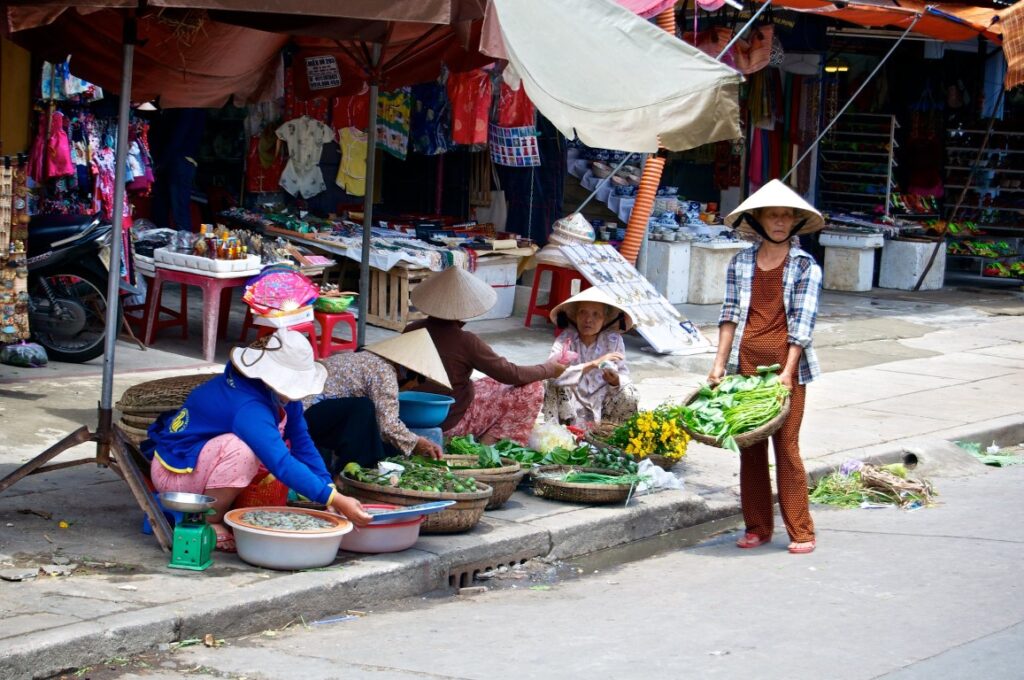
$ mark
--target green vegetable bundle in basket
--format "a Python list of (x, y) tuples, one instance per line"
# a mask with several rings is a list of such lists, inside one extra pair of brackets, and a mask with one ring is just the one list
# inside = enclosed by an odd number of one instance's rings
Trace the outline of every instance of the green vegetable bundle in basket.
[(354, 299), (354, 295), (322, 295), (316, 299), (314, 306), (315, 310), (328, 313), (341, 313), (346, 312), (351, 305)]
[(683, 406), (678, 408), (681, 423), (693, 439), (709, 445), (725, 448), (735, 452), (768, 438), (779, 429), (789, 414), (790, 406), (789, 390), (781, 382), (777, 374), (780, 365), (758, 367), (756, 376), (729, 375), (716, 386), (704, 385), (690, 395)]

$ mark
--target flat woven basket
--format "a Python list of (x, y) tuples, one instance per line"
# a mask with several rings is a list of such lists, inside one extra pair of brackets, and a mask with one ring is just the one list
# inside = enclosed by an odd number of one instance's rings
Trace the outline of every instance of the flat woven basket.
[(420, 529), (421, 533), (428, 534), (458, 533), (470, 530), (478, 523), (493, 494), (492, 487), (483, 483), (478, 483), (480, 491), (469, 493), (433, 493), (414, 491), (356, 481), (343, 474), (340, 478), (342, 483), (342, 493), (366, 502), (382, 503), (402, 506), (406, 506), (440, 500), (455, 500), (456, 504), (438, 513), (427, 515)]
[[(490, 510), (498, 509), (508, 501), (525, 474), (519, 462), (509, 458), (501, 458), (505, 466), (494, 468), (485, 468), (462, 470), (451, 470), (454, 475), (461, 477), (471, 477), (492, 487), (493, 494), (485, 509)], [(443, 460), (451, 464), (464, 465), (470, 465), (476, 462), (476, 456), (468, 455), (453, 454), (443, 456)]]
[(532, 473), (535, 496), (553, 500), (585, 504), (605, 504), (626, 502), (631, 490), (632, 484), (615, 485), (571, 483), (545, 477), (544, 473), (566, 473), (572, 471), (590, 472), (618, 476), (624, 474), (620, 471), (605, 469), (555, 465), (557, 466), (543, 466), (534, 469)]
[[(763, 425), (753, 430), (734, 436), (738, 448), (745, 448), (764, 440), (768, 438), (780, 428), (788, 416), (791, 404), (789, 395), (787, 395), (777, 416)], [(717, 438), (693, 431), (680, 422), (684, 430), (695, 440), (714, 447), (722, 447)], [(683, 402), (688, 405), (698, 397), (701, 388), (697, 388)]]
[[(619, 448), (605, 441), (604, 437), (610, 436), (616, 426), (608, 426), (598, 425), (585, 435), (585, 440), (597, 449), (604, 451), (613, 453), (619, 456), (632, 459), (638, 462), (642, 460), (631, 454), (625, 452)], [(675, 459), (665, 456), (657, 454), (649, 454), (646, 458), (651, 460), (653, 464), (667, 471), (676, 465), (681, 462), (682, 458)]]
[(163, 412), (180, 408), (193, 389), (213, 378), (217, 374), (192, 374), (194, 375), (177, 376), (140, 383), (129, 388), (123, 394), (115, 406), (120, 412), (138, 415), (159, 414)]

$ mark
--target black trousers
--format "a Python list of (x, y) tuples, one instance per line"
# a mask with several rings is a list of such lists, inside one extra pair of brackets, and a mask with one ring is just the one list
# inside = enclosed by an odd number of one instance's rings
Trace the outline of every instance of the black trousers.
[(375, 468), (379, 461), (387, 457), (401, 455), (401, 451), (382, 440), (377, 423), (375, 406), (372, 400), (366, 397), (324, 399), (304, 412), (309, 433), (332, 475), (337, 475), (351, 461), (363, 467)]

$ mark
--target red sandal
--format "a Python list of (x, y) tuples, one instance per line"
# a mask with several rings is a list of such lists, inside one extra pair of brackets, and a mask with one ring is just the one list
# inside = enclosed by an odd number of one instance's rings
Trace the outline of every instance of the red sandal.
[(791, 542), (788, 547), (789, 554), (807, 554), (813, 552), (816, 547), (816, 542), (813, 538), (811, 541), (805, 542)]
[(771, 542), (771, 537), (764, 538), (753, 532), (747, 531), (744, 536), (735, 542), (738, 548), (745, 549), (755, 548)]

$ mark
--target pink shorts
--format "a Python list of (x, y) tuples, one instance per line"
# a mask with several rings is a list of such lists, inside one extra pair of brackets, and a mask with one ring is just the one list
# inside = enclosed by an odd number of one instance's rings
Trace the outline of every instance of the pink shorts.
[(209, 440), (199, 454), (195, 467), (191, 473), (185, 474), (172, 472), (163, 466), (155, 456), (151, 464), (151, 481), (157, 491), (169, 491), (201, 494), (208, 489), (221, 488), (246, 488), (256, 475), (261, 464), (249, 446), (234, 434), (224, 434)]

